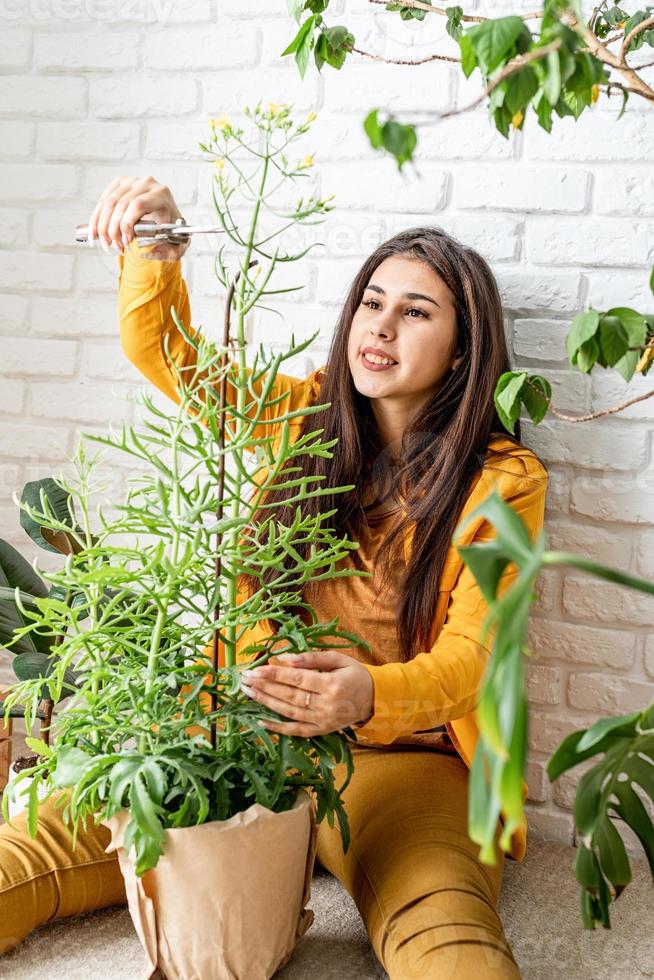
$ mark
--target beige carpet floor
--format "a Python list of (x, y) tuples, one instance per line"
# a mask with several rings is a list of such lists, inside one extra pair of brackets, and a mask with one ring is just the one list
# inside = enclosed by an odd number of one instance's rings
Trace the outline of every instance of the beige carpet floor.
[[(524, 863), (506, 862), (500, 904), (500, 916), (525, 980), (636, 980), (654, 977), (654, 903), (651, 877), (646, 862), (632, 860), (634, 880), (610, 908), (612, 929), (583, 930), (580, 919), (578, 886), (571, 867), (575, 849), (559, 843), (531, 839)], [(126, 908), (115, 908), (64, 920), (36, 930), (18, 949), (0, 960), (1, 980), (40, 980), (53, 977), (66, 980), (141, 980), (143, 960), (141, 949)], [(376, 960), (354, 903), (337, 880), (321, 868), (315, 869), (310, 906), (315, 911), (315, 921), (296, 948), (290, 961), (275, 977), (283, 980), (382, 980), (387, 976)]]

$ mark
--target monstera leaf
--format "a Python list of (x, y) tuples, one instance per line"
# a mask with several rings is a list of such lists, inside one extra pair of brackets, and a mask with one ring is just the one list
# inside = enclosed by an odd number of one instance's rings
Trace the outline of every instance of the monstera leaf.
[(602, 752), (602, 758), (580, 778), (576, 793), (574, 815), (580, 838), (574, 864), (575, 874), (582, 888), (581, 910), (585, 928), (594, 928), (594, 921), (600, 921), (604, 927), (611, 928), (608, 908), (612, 895), (617, 898), (632, 878), (630, 864), (623, 841), (610, 816), (611, 810), (630, 827), (640, 840), (654, 879), (654, 825), (641, 797), (635, 790), (635, 784), (654, 804), (654, 704), (642, 711), (615, 718), (601, 719), (589, 728), (569, 733), (547, 763), (548, 777), (553, 781), (562, 773), (583, 761)]

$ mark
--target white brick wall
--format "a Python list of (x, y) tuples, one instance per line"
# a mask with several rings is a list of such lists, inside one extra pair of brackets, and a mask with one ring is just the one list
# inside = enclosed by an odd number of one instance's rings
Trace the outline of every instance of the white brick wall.
[[(140, 379), (121, 353), (115, 318), (117, 258), (74, 245), (74, 225), (85, 221), (104, 186), (118, 173), (148, 173), (169, 184), (190, 220), (213, 220), (209, 168), (196, 144), (207, 135), (207, 118), (225, 111), (234, 115), (261, 97), (319, 111), (305, 148), (316, 153), (316, 190), (336, 194), (337, 208), (315, 234), (326, 247), (312, 250), (301, 269), (281, 269), (278, 285), (307, 284), (284, 303), (286, 322), (262, 310), (253, 321), (252, 339), (281, 342), (321, 329), (312, 364), (304, 358), (297, 371), (321, 364), (347, 284), (365, 255), (382, 239), (415, 223), (435, 222), (478, 249), (491, 262), (500, 286), (515, 363), (551, 377), (558, 408), (573, 413), (612, 405), (647, 386), (626, 387), (616, 375), (601, 371), (589, 379), (569, 369), (562, 344), (572, 315), (585, 304), (654, 307), (647, 285), (654, 241), (654, 184), (651, 173), (654, 113), (634, 96), (619, 123), (615, 103), (601, 100), (577, 122), (557, 119), (549, 137), (529, 117), (524, 130), (506, 141), (493, 130), (484, 108), (419, 128), (418, 175), (374, 154), (360, 128), (365, 110), (386, 104), (408, 114), (467, 104), (478, 92), (478, 81), (443, 63), (405, 69), (353, 57), (342, 73), (309, 69), (303, 83), (292, 60), (279, 57), (294, 29), (282, 0), (242, 0), (229, 6), (214, 0), (18, 0), (0, 7), (0, 229), (0, 344), (3, 375), (0, 402), (0, 534), (33, 556), (10, 495), (26, 481), (58, 469), (72, 450), (79, 427), (97, 432), (105, 420), (131, 419), (133, 408), (122, 398)], [(571, 780), (554, 789), (545, 775), (545, 761), (566, 733), (595, 720), (600, 712), (623, 713), (650, 701), (654, 676), (653, 602), (567, 569), (550, 569), (540, 575), (530, 634), (533, 653), (528, 669), (531, 711), (529, 741), (530, 824), (532, 832), (572, 840)], [(654, 403), (643, 403), (627, 413), (590, 425), (570, 425), (551, 418), (542, 427), (525, 426), (525, 439), (549, 464), (548, 526), (553, 547), (574, 550), (633, 572), (654, 577), (654, 471), (652, 431)], [(333, 22), (349, 23), (361, 47), (395, 58), (452, 50), (440, 18), (428, 17), (423, 26), (342, 0), (333, 4)], [(209, 332), (219, 329), (219, 287), (211, 271), (211, 243), (197, 240), (184, 262), (196, 322)], [(494, 3), (495, 15), (515, 6)]]

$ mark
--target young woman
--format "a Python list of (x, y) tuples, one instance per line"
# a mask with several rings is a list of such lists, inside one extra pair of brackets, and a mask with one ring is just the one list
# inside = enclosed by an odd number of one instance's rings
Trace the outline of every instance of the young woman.
[[(372, 651), (311, 650), (294, 665), (274, 664), (259, 671), (247, 693), (290, 720), (269, 725), (270, 730), (304, 737), (356, 726), (355, 772), (345, 794), (352, 844), (344, 856), (338, 827), (318, 826), (318, 861), (341, 880), (359, 909), (376, 956), (393, 980), (521, 977), (496, 910), (505, 860), (496, 839), (496, 866), (483, 865), (467, 832), (468, 776), (478, 735), (474, 711), (491, 645), (478, 642), (487, 607), (471, 572), (464, 565), (454, 544), (455, 527), (496, 487), (535, 535), (542, 525), (547, 473), (534, 454), (504, 430), (493, 406), (493, 391), (499, 375), (509, 368), (500, 298), (495, 280), (485, 260), (437, 227), (410, 228), (380, 245), (365, 261), (352, 282), (336, 326), (327, 363), (304, 379), (278, 375), (278, 388), (288, 396), (274, 409), (278, 413), (319, 402), (331, 402), (331, 409), (299, 420), (296, 430), (324, 427), (323, 439), (339, 438), (333, 458), (305, 457), (304, 472), (325, 473), (331, 486), (355, 485), (353, 492), (312, 499), (311, 506), (324, 511), (337, 507), (336, 526), (360, 544), (343, 562), (373, 573), (310, 583), (303, 592), (322, 622), (338, 615), (340, 626), (368, 639)], [(171, 305), (190, 327), (189, 300), (179, 260), (187, 245), (161, 245), (143, 255), (133, 240), (133, 225), (143, 216), (170, 222), (180, 215), (170, 191), (152, 178), (118, 177), (103, 192), (90, 219), (91, 232), (120, 252), (119, 308), (122, 349), (150, 381), (175, 400), (175, 380), (163, 353), (164, 335), (179, 367), (191, 363), (194, 351), (173, 325)], [(0, 828), (0, 949), (11, 949), (35, 926), (54, 918), (126, 901), (115, 856), (103, 853), (110, 837), (104, 827), (88, 827), (73, 852), (68, 831), (50, 802), (43, 808), (37, 840), (31, 841), (20, 819), (17, 830)], [(494, 529), (479, 517), (456, 538), (456, 545), (493, 538)], [(525, 824), (512, 837), (510, 857), (521, 862), (527, 846)], [(516, 572), (510, 565), (500, 587), (507, 588)]]

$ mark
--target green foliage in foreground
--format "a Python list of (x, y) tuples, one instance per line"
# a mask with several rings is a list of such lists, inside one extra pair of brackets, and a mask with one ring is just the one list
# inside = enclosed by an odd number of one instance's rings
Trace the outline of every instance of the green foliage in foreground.
[[(577, 555), (546, 550), (544, 532), (532, 542), (525, 523), (495, 490), (467, 520), (482, 514), (497, 531), (494, 540), (458, 548), (465, 563), (470, 567), (490, 607), (484, 630), (494, 627), (496, 635), (478, 706), (480, 735), (470, 775), (469, 834), (481, 847), (480, 859), (494, 864), (494, 835), (501, 808), (506, 814), (500, 846), (507, 851), (511, 835), (523, 818), (522, 784), (527, 745), (527, 709), (524, 670), (529, 609), (535, 597), (533, 584), (542, 566), (567, 565), (615, 583), (653, 595), (654, 584), (606, 567)], [(610, 928), (609, 905), (632, 879), (624, 843), (611, 819), (611, 813), (625, 821), (641, 841), (654, 879), (654, 825), (634, 785), (654, 804), (654, 703), (641, 711), (618, 718), (601, 719), (587, 729), (570, 733), (548, 761), (547, 770), (552, 782), (566, 771), (598, 755), (603, 756), (578, 780), (573, 817), (580, 836), (573, 869), (581, 887), (580, 906), (584, 928), (595, 928), (595, 921)], [(500, 578), (511, 563), (519, 570), (515, 582), (498, 596)]]

